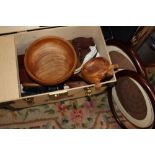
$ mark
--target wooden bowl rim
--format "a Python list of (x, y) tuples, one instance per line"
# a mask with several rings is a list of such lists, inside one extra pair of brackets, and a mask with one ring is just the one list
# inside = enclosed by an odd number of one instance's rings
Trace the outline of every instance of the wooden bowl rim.
[(106, 62), (108, 65), (109, 67), (111, 65), (109, 61), (108, 62), (107, 58), (100, 56), (101, 57), (97, 57), (93, 58), (84, 64), (81, 70), (81, 73), (88, 65), (88, 64), (93, 62), (94, 61), (101, 60), (102, 61), (106, 61)]
[[(44, 85), (56, 85), (66, 80), (73, 74), (75, 69), (76, 69), (77, 63), (77, 56), (75, 50), (72, 45), (68, 40), (66, 40), (63, 38), (56, 36), (45, 36), (43, 37), (42, 37), (34, 41), (27, 47), (25, 51), (24, 62), (25, 68), (30, 77), (37, 82)], [(38, 79), (29, 69), (27, 61), (28, 61), (28, 57), (27, 59), (30, 49), (39, 42), (45, 39), (55, 39), (59, 40), (63, 42), (71, 48), (74, 58), (74, 63), (71, 69), (66, 75), (65, 77), (63, 76), (64, 77), (57, 79), (59, 80), (55, 80), (54, 82), (48, 82)]]

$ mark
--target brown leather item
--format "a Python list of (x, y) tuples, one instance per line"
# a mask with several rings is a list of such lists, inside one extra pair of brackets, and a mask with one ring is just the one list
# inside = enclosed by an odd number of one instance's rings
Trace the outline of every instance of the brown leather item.
[(24, 55), (19, 55), (18, 58), (19, 72), (20, 83), (24, 86), (32, 86), (30, 87), (34, 86), (32, 87), (37, 86), (39, 86), (38, 82), (37, 84), (36, 81), (33, 80), (28, 74), (25, 69), (24, 62)]
[(65, 39), (53, 36), (48, 36), (50, 37), (44, 37), (39, 39), (35, 41), (30, 45), (26, 51), (24, 59), (25, 67), (27, 72), (31, 78), (41, 84), (46, 85), (55, 85), (63, 82), (70, 77), (73, 73), (76, 67), (77, 63), (77, 58), (76, 53), (74, 49), (70, 43), (66, 40)]
[(85, 49), (89, 48), (89, 46), (94, 46), (95, 45), (92, 37), (88, 38), (83, 37), (79, 37), (72, 40), (72, 42), (73, 46), (78, 48)]
[(78, 62), (78, 66), (76, 67), (79, 67), (82, 63), (86, 55), (90, 52), (90, 48), (88, 47), (93, 46), (95, 45), (94, 41), (92, 37), (88, 38), (84, 37), (76, 37), (78, 38), (74, 38), (71, 42), (77, 54)]

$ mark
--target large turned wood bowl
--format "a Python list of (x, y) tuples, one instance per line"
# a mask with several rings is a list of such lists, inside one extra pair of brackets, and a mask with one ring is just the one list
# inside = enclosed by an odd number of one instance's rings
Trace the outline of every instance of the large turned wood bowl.
[(63, 82), (66, 80), (73, 74), (77, 64), (77, 58), (76, 53), (74, 49), (70, 43), (66, 40), (62, 38), (53, 36), (48, 36), (50, 37), (44, 37), (39, 39), (35, 41), (27, 48), (24, 59), (24, 62), (26, 70), (30, 77), (37, 82), (43, 85), (55, 85)]

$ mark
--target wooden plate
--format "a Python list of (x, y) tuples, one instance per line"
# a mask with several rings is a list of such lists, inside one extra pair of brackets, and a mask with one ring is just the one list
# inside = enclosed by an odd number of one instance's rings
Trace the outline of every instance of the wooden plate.
[(119, 71), (115, 74), (117, 79), (117, 83), (111, 87), (108, 88), (108, 99), (110, 107), (110, 108), (115, 119), (120, 126), (120, 127), (124, 128), (128, 128), (128, 126), (122, 118), (122, 115), (132, 124), (137, 128), (155, 128), (155, 104), (154, 90), (146, 79), (142, 76), (134, 71), (128, 70), (121, 70), (123, 71)]
[(76, 67), (77, 63), (77, 58), (76, 53), (74, 49), (71, 44), (67, 41), (65, 39), (53, 36), (51, 36), (47, 37), (41, 38), (35, 41), (27, 48), (24, 59), (24, 62), (26, 70), (32, 79), (44, 85), (55, 85), (65, 81), (67, 79), (72, 75)]

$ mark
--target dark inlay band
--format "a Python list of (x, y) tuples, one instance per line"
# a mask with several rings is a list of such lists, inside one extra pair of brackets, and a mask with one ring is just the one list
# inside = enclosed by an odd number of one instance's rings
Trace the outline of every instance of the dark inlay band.
[(122, 105), (127, 112), (129, 114), (136, 119), (141, 120), (145, 118), (147, 113), (147, 109), (146, 104), (144, 97), (142, 93), (138, 87), (132, 80), (127, 77), (120, 77), (117, 82), (116, 89), (117, 95)]
[(123, 54), (119, 53), (116, 51), (112, 51), (110, 52), (109, 53), (109, 54), (111, 58), (112, 63), (114, 64), (118, 64), (119, 68), (122, 69), (126, 69), (136, 71), (133, 65)]

